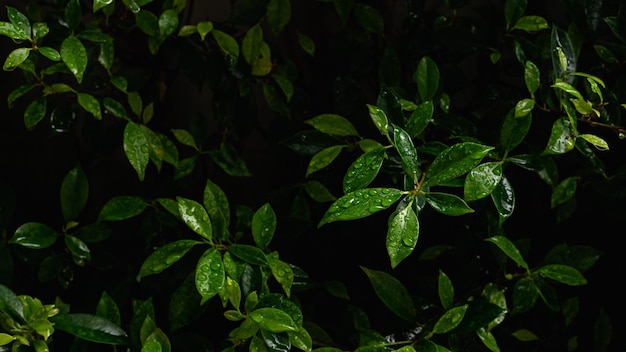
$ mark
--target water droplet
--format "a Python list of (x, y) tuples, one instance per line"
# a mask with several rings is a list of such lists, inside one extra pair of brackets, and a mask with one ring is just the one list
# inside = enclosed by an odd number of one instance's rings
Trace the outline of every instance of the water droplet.
[(202, 273), (198, 273), (196, 277), (199, 281), (206, 281), (208, 279), (206, 274)]
[(222, 265), (218, 262), (214, 262), (210, 264), (212, 265), (210, 266), (213, 271), (218, 270), (222, 268)]
[(359, 169), (363, 167), (363, 164), (359, 162), (355, 162), (352, 166), (354, 167), (352, 168)]
[(208, 265), (205, 264), (201, 266), (200, 269), (203, 272), (209, 272), (211, 269), (212, 268)]
[(180, 259), (180, 255), (176, 254), (174, 255), (170, 255), (166, 257), (165, 262), (168, 265), (170, 265)]

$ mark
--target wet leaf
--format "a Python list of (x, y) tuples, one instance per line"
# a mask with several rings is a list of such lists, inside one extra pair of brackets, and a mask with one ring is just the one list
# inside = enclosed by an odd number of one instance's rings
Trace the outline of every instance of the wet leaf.
[(102, 116), (101, 107), (99, 102), (96, 98), (89, 94), (85, 93), (80, 93), (77, 95), (77, 99), (80, 106), (88, 112), (92, 114), (96, 119), (101, 120)]
[(294, 280), (294, 275), (293, 271), (291, 267), (288, 263), (281, 261), (278, 257), (277, 252), (274, 252), (267, 256), (268, 261), (272, 274), (276, 280), (281, 286), (288, 299), (291, 295), (291, 291)]
[(406, 130), (412, 138), (419, 136), (425, 129), (428, 125), (432, 119), (434, 111), (434, 105), (432, 100), (428, 100), (421, 103), (417, 105), (415, 109), (411, 114), (406, 124)]
[(146, 208), (147, 204), (143, 198), (135, 196), (116, 196), (107, 201), (102, 208), (98, 217), (98, 221), (119, 221), (131, 218), (140, 214)]
[(269, 203), (264, 203), (254, 214), (252, 220), (251, 229), (253, 238), (257, 246), (261, 249), (266, 249), (273, 238), (277, 222), (276, 214)]
[(308, 332), (304, 327), (300, 327), (298, 331), (287, 331), (288, 336), (290, 341), (293, 346), (303, 351), (311, 352), (312, 350), (313, 341), (312, 338)]
[(5, 60), (3, 67), (3, 70), (8, 71), (12, 71), (24, 62), (28, 57), (32, 49), (30, 48), (18, 48), (11, 51)]
[(199, 235), (210, 241), (213, 239), (213, 233), (212, 224), (206, 209), (199, 203), (193, 200), (181, 197), (176, 197), (178, 204), (178, 208), (182, 218), (189, 228)]
[(89, 341), (106, 344), (118, 345), (124, 345), (128, 344), (128, 337), (125, 331), (117, 325), (105, 318), (89, 314), (75, 313), (77, 314), (58, 315), (48, 319), (54, 323), (54, 328), (71, 334), (75, 336)]
[(547, 145), (542, 154), (563, 154), (573, 149), (575, 145), (575, 134), (568, 118), (564, 117), (556, 120), (553, 124), (550, 136)]
[(246, 262), (254, 265), (263, 266), (269, 266), (266, 256), (260, 248), (254, 246), (241, 244), (233, 244), (227, 247), (227, 251), (236, 257)]
[(70, 71), (75, 77), (78, 83), (82, 83), (83, 76), (86, 69), (88, 60), (87, 56), (87, 52), (84, 46), (78, 38), (70, 35), (69, 37), (65, 38), (61, 44), (60, 52), (62, 60)]
[(349, 167), (343, 179), (343, 189), (345, 195), (358, 189), (366, 188), (375, 178), (378, 174), (386, 156), (386, 149), (383, 147), (378, 147), (367, 152), (359, 156)]
[(490, 194), (500, 182), (503, 174), (502, 165), (500, 162), (487, 162), (477, 166), (470, 171), (465, 179), (464, 188), (464, 199), (469, 202), (484, 198)]
[(179, 240), (168, 243), (152, 252), (143, 262), (136, 279), (139, 282), (143, 277), (159, 273), (168, 268), (179, 260), (196, 245), (202, 243), (194, 240), (188, 240)]
[(578, 177), (572, 176), (563, 180), (557, 185), (553, 188), (551, 196), (551, 208), (555, 208), (559, 205), (564, 203), (570, 199), (575, 195), (577, 187), (578, 181)]
[(369, 115), (374, 124), (378, 129), (382, 135), (388, 136), (389, 132), (388, 130), (389, 122), (386, 113), (382, 109), (378, 107), (373, 105), (367, 104), (368, 112), (369, 110)]
[(467, 304), (461, 306), (455, 307), (449, 309), (438, 319), (433, 328), (433, 333), (438, 334), (444, 334), (450, 331), (459, 325), (463, 319), (468, 308)]
[(46, 113), (47, 100), (46, 96), (41, 96), (30, 102), (26, 109), (24, 115), (24, 122), (27, 129), (31, 130), (42, 120)]
[(400, 127), (393, 125), (394, 129), (394, 142), (395, 146), (401, 158), (404, 171), (411, 179), (417, 180), (418, 168), (418, 161), (417, 152), (414, 145), (410, 135)]
[(266, 17), (271, 29), (274, 34), (280, 33), (283, 29), (289, 22), (291, 17), (291, 4), (290, 0), (270, 0), (267, 6), (266, 13)]
[(179, 22), (177, 10), (176, 12), (174, 9), (167, 9), (163, 11), (159, 17), (158, 22), (160, 37), (166, 37), (171, 35), (178, 27)]
[(515, 245), (507, 238), (503, 236), (495, 236), (485, 239), (485, 240), (493, 243), (510, 258), (515, 262), (521, 267), (528, 270), (529, 268), (528, 264), (525, 261), (522, 255)]
[(150, 155), (149, 142), (148, 137), (140, 125), (131, 121), (128, 121), (124, 131), (124, 137), (123, 148), (128, 160), (136, 172), (140, 180), (143, 181), (145, 176), (145, 170), (149, 161)]
[(75, 219), (80, 213), (87, 202), (89, 191), (89, 186), (86, 174), (85, 173), (80, 165), (78, 165), (69, 171), (65, 176), (62, 183), (60, 191), (60, 196), (61, 208), (65, 222)]
[(0, 312), (4, 313), (11, 318), (21, 323), (25, 323), (26, 321), (24, 314), (24, 307), (21, 302), (18, 296), (10, 289), (4, 285), (0, 284)]
[(394, 268), (414, 251), (419, 235), (419, 223), (418, 218), (412, 207), (407, 206), (401, 210), (393, 213), (389, 219), (386, 241), (386, 247), (391, 263), (391, 267)]
[(542, 266), (537, 269), (538, 273), (544, 277), (549, 278), (558, 282), (571, 286), (575, 286), (586, 285), (587, 281), (583, 275), (579, 271), (573, 267), (567, 265), (557, 264), (551, 264)]
[(119, 308), (114, 299), (110, 295), (107, 291), (103, 291), (98, 302), (96, 310), (96, 315), (100, 316), (108, 320), (117, 325), (121, 325), (121, 314)]
[(332, 163), (337, 157), (345, 146), (341, 145), (336, 145), (324, 149), (319, 152), (312, 157), (308, 164), (305, 176), (308, 176), (313, 173), (326, 167)]
[(426, 202), (435, 210), (443, 214), (450, 216), (458, 216), (474, 212), (474, 210), (461, 198), (455, 195), (446, 193), (436, 192), (427, 192), (425, 196), (426, 198)]
[(365, 272), (377, 295), (385, 305), (388, 308), (397, 316), (408, 321), (414, 321), (416, 312), (414, 304), (409, 293), (404, 285), (394, 277), (382, 271), (373, 270), (362, 266), (359, 267)]
[(500, 217), (507, 218), (512, 215), (515, 207), (515, 193), (513, 188), (506, 177), (503, 175), (498, 185), (494, 189), (491, 193), (491, 197)]
[[(8, 19), (11, 23), (19, 28), (19, 31), (24, 33), (27, 37), (23, 39), (28, 39), (31, 34), (31, 25), (29, 19), (21, 12), (15, 8), (10, 6), (6, 6)], [(13, 39), (19, 39), (18, 37)]]
[(93, 3), (93, 11), (94, 13), (108, 5), (112, 4), (114, 0), (94, 0)]
[(512, 30), (522, 30), (531, 33), (537, 32), (549, 28), (549, 25), (546, 19), (540, 16), (534, 16), (524, 16), (518, 19), (511, 29)]
[(91, 252), (89, 248), (86, 243), (85, 243), (77, 237), (70, 235), (65, 235), (64, 237), (65, 245), (72, 255), (76, 264), (80, 265), (84, 265), (84, 261), (91, 261)]
[(259, 308), (254, 310), (248, 314), (250, 318), (258, 324), (263, 329), (276, 333), (288, 331), (298, 331), (299, 328), (288, 313), (276, 308), (265, 307), (263, 308)]
[(413, 78), (417, 86), (420, 98), (423, 102), (433, 100), (434, 97), (439, 87), (439, 83), (440, 75), (438, 67), (434, 60), (427, 56), (425, 56), (419, 61), (418, 66)]
[(200, 304), (202, 305), (222, 290), (224, 286), (226, 277), (225, 274), (225, 270), (221, 255), (215, 248), (211, 247), (203, 253), (197, 263), (195, 273), (195, 283), (197, 291), (202, 296)]
[(535, 304), (539, 296), (538, 289), (535, 285), (532, 279), (525, 277), (517, 281), (514, 286), (513, 290), (512, 299), (512, 313), (522, 313), (527, 311), (532, 308)]
[(365, 189), (359, 189), (345, 195), (336, 200), (328, 209), (318, 224), (318, 228), (327, 223), (338, 221), (352, 220), (366, 217), (382, 210), (386, 209), (398, 201), (403, 193), (401, 190), (390, 188), (367, 188)]
[(203, 204), (209, 215), (213, 229), (213, 233), (221, 240), (226, 240), (229, 234), (230, 220), (230, 208), (228, 198), (220, 187), (209, 179), (207, 179), (203, 194)]
[(59, 233), (55, 230), (47, 225), (36, 222), (28, 222), (19, 226), (9, 241), (9, 243), (18, 244), (25, 247), (35, 249), (41, 249), (49, 247), (54, 244), (59, 236)]
[(330, 135), (341, 136), (359, 136), (358, 132), (350, 121), (344, 117), (336, 114), (322, 114), (314, 117), (310, 119), (303, 121), (307, 124), (312, 126), (317, 130), (325, 133)]
[(576, 71), (577, 64), (576, 57), (576, 52), (570, 39), (568, 33), (553, 25), (551, 33), (551, 55), (554, 78), (559, 79), (566, 80), (566, 82), (572, 84), (574, 77), (570, 75), (570, 74)]
[(430, 166), (427, 170), (423, 183), (423, 187), (439, 185), (452, 180), (468, 172), (477, 165), (488, 152), (495, 148), (471, 142), (463, 142), (449, 147), (443, 151), (435, 158)]

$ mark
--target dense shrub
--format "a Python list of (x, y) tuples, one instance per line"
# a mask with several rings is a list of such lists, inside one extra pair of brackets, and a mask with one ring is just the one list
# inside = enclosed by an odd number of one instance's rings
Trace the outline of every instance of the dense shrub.
[(620, 331), (621, 298), (616, 287), (624, 271), (617, 242), (623, 222), (626, 172), (624, 161), (624, 74), (626, 25), (620, 1), (456, 1), (250, 0), (230, 1), (156, 0), (101, 0), (7, 1), (0, 16), (2, 120), (0, 182), (0, 351), (267, 351), (549, 351), (606, 351), (621, 348), (611, 331)]

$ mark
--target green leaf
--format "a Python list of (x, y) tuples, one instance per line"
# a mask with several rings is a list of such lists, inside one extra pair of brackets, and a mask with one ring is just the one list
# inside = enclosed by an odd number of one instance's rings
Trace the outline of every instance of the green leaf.
[(308, 176), (313, 173), (326, 167), (332, 163), (337, 157), (345, 146), (341, 145), (336, 145), (324, 149), (319, 152), (312, 157), (308, 164), (305, 176), (309, 177)]
[(514, 110), (515, 108), (515, 115), (514, 113), (515, 118), (519, 118), (530, 114), (535, 105), (535, 101), (532, 99), (520, 99), (516, 104)]
[(26, 40), (30, 39), (30, 35), (18, 26), (12, 23), (8, 22), (0, 21), (0, 35), (6, 36), (15, 40)]
[(61, 208), (65, 222), (75, 219), (80, 213), (87, 202), (89, 191), (89, 184), (85, 173), (80, 165), (78, 165), (69, 171), (64, 178), (60, 191), (60, 196)]
[(25, 84), (16, 88), (9, 93), (7, 97), (7, 104), (9, 108), (12, 108), (16, 100), (24, 95), (33, 89), (36, 85), (34, 84)]
[(568, 118), (564, 117), (557, 120), (553, 123), (550, 136), (546, 147), (542, 153), (544, 154), (563, 154), (573, 149), (575, 145), (575, 134)]
[(195, 272), (191, 272), (184, 280), (178, 288), (173, 292), (169, 301), (169, 306), (168, 315), (171, 331), (175, 331), (188, 325), (200, 316), (206, 311), (207, 305), (200, 306), (198, 302), (202, 299), (195, 285)]
[(140, 125), (131, 121), (128, 121), (124, 131), (124, 136), (123, 147), (128, 160), (136, 172), (140, 180), (143, 181), (145, 176), (145, 170), (149, 161), (150, 155), (148, 136), (144, 132), (144, 131)]
[(343, 190), (345, 195), (358, 189), (362, 189), (368, 186), (375, 178), (378, 174), (386, 156), (386, 149), (383, 147), (378, 147), (367, 152), (359, 156), (349, 167), (343, 179)]
[(47, 100), (46, 96), (40, 96), (29, 103), (25, 110), (24, 115), (24, 122), (27, 129), (31, 130), (42, 120), (46, 113)]
[(271, 77), (276, 83), (279, 87), (285, 96), (288, 103), (293, 96), (294, 88), (293, 84), (288, 77), (284, 74), (280, 72), (273, 72)]
[(529, 60), (525, 62), (525, 67), (524, 76), (525, 84), (530, 94), (533, 95), (540, 86), (540, 72), (538, 68), (532, 61)]
[(127, 93), (127, 100), (130, 107), (134, 114), (138, 116), (140, 115), (143, 109), (143, 104), (142, 99), (138, 92), (134, 91), (132, 91)]
[(268, 266), (269, 264), (266, 256), (260, 248), (254, 246), (241, 244), (233, 244), (227, 247), (227, 251), (236, 257), (246, 262), (254, 265), (263, 266)]
[[(126, 94), (127, 92), (127, 88), (128, 84), (126, 79), (124, 77), (120, 76), (112, 76), (110, 80), (111, 84), (116, 88), (122, 92)], [(119, 116), (115, 115), (115, 116), (120, 117), (125, 117), (126, 115), (125, 111), (124, 110), (123, 116)], [(108, 98), (117, 103), (119, 104), (118, 102), (110, 98)], [(122, 110), (125, 108), (122, 108), (120, 103), (120, 106)], [(106, 100), (107, 98), (103, 98)]]
[(173, 134), (177, 141), (183, 144), (191, 147), (197, 150), (199, 150), (199, 149), (192, 134), (188, 131), (183, 129), (172, 129), (170, 130)]
[(10, 289), (4, 285), (0, 284), (0, 312), (4, 313), (13, 319), (21, 323), (25, 323), (26, 321), (24, 314), (24, 307), (21, 302), (18, 296)]
[(271, 29), (274, 34), (280, 33), (283, 29), (289, 22), (291, 17), (291, 4), (290, 0), (270, 0), (267, 6), (266, 13), (266, 17)]
[(506, 24), (507, 29), (509, 29), (512, 23), (515, 22), (522, 16), (526, 9), (527, 4), (527, 0), (506, 0), (504, 7), (504, 12)]
[(41, 249), (49, 247), (54, 244), (59, 236), (59, 233), (55, 230), (47, 225), (36, 222), (28, 222), (19, 226), (9, 241), (9, 243), (18, 244), (25, 247), (33, 249)]
[(494, 244), (505, 254), (515, 262), (521, 267), (528, 270), (529, 268), (528, 264), (525, 261), (522, 255), (515, 245), (507, 238), (503, 236), (495, 236), (485, 239), (485, 241), (488, 241)]
[(80, 106), (88, 112), (92, 114), (96, 119), (101, 120), (102, 116), (101, 107), (99, 102), (96, 98), (89, 94), (85, 93), (80, 93), (77, 95), (77, 99)]
[(196, 25), (197, 31), (200, 36), (202, 41), (206, 40), (205, 39), (206, 35), (212, 31), (214, 27), (212, 22), (210, 21), (201, 21)]
[(292, 268), (289, 264), (278, 259), (277, 252), (272, 252), (267, 257), (268, 261), (272, 274), (276, 280), (281, 286), (283, 290), (288, 298), (291, 296), (291, 290), (294, 280), (294, 273)]
[(567, 82), (572, 84), (574, 76), (568, 76), (576, 71), (577, 63), (576, 56), (576, 52), (570, 39), (568, 33), (554, 26), (553, 25), (551, 33), (551, 55), (554, 78), (564, 80), (567, 76)]
[(333, 201), (337, 199), (328, 189), (325, 185), (316, 180), (307, 181), (304, 185), (304, 188), (306, 192), (314, 201), (319, 202), (324, 202)]
[(147, 204), (143, 198), (135, 196), (117, 196), (110, 199), (105, 203), (100, 212), (98, 217), (98, 221), (119, 221), (131, 218), (140, 214), (146, 208)]
[(468, 308), (468, 304), (466, 304), (461, 306), (455, 307), (449, 309), (438, 319), (433, 328), (433, 333), (438, 334), (443, 334), (447, 333), (453, 329), (460, 324), (463, 319)]
[(310, 352), (312, 351), (313, 340), (308, 331), (304, 327), (300, 327), (298, 331), (287, 331), (291, 344), (295, 347), (303, 351)]
[(532, 279), (528, 277), (523, 277), (516, 282), (513, 289), (512, 300), (512, 313), (522, 313), (527, 311), (532, 308), (535, 304), (539, 295), (538, 289)]
[(428, 125), (432, 119), (434, 111), (434, 105), (432, 100), (428, 100), (421, 103), (417, 105), (415, 109), (411, 114), (406, 124), (405, 129), (413, 139), (414, 138), (420, 135), (425, 129)]
[(214, 235), (223, 240), (227, 240), (230, 223), (230, 208), (228, 198), (220, 187), (209, 179), (207, 179), (204, 190), (203, 197), (203, 204), (208, 213), (211, 220)]
[(425, 56), (418, 62), (418, 66), (414, 74), (413, 78), (417, 86), (420, 98), (423, 102), (426, 101), (433, 100), (439, 86), (440, 73), (437, 65), (434, 60), (427, 56)]
[(160, 37), (165, 37), (169, 36), (174, 33), (179, 24), (178, 12), (173, 9), (167, 9), (161, 13), (158, 20), (158, 24), (160, 33)]
[(331, 135), (342, 136), (359, 136), (358, 132), (350, 121), (344, 117), (336, 114), (320, 114), (310, 119), (303, 121), (307, 124), (312, 126), (317, 130)]
[(417, 181), (418, 167), (418, 161), (417, 152), (414, 145), (410, 135), (406, 131), (399, 127), (393, 124), (394, 130), (394, 143), (397, 150), (401, 158), (404, 171), (411, 179)]
[[(8, 19), (11, 23), (19, 28), (19, 31), (24, 33), (27, 37), (23, 39), (28, 39), (31, 34), (31, 25), (29, 19), (21, 12), (15, 8), (10, 6), (6, 6)], [(13, 38), (16, 39), (21, 39), (19, 38)]]
[(454, 145), (444, 150), (434, 159), (427, 172), (423, 182), (423, 186), (434, 186), (443, 184), (460, 176), (468, 172), (477, 165), (488, 152), (494, 149), (494, 147), (482, 145), (472, 142), (464, 142)]
[(503, 149), (508, 152), (512, 150), (523, 142), (530, 128), (532, 121), (532, 115), (528, 114), (521, 116), (516, 116), (516, 108), (509, 110), (505, 117), (500, 130), (500, 143)]
[(373, 7), (369, 5), (361, 3), (355, 3), (353, 7), (353, 12), (357, 22), (361, 27), (370, 32), (377, 33), (382, 33), (384, 29), (384, 21), (380, 13)]
[(251, 228), (253, 238), (257, 246), (261, 249), (266, 249), (273, 238), (277, 223), (276, 214), (269, 203), (264, 203), (254, 214), (252, 219)]
[(93, 0), (93, 11), (94, 13), (103, 8), (113, 3), (115, 1), (113, 0)]
[(13, 336), (5, 333), (0, 333), (0, 346), (8, 345), (9, 344), (16, 340), (17, 339)]
[(328, 209), (318, 224), (318, 228), (327, 223), (338, 221), (352, 220), (363, 218), (385, 209), (398, 201), (403, 193), (401, 190), (390, 188), (368, 188), (364, 189), (359, 189), (345, 195), (336, 200)]
[(201, 297), (201, 305), (217, 294), (223, 289), (225, 282), (225, 270), (220, 252), (213, 247), (211, 247), (203, 253), (197, 263), (195, 273), (195, 280), (196, 288)]
[(251, 175), (249, 171), (245, 162), (240, 158), (235, 149), (231, 144), (224, 142), (219, 150), (213, 150), (209, 152), (209, 155), (214, 162), (225, 172), (232, 176), (249, 176)]
[(146, 34), (151, 37), (160, 37), (159, 19), (154, 13), (146, 9), (143, 9), (135, 14), (135, 20), (138, 28)]
[(98, 302), (96, 309), (96, 315), (100, 316), (111, 321), (113, 323), (117, 325), (121, 325), (121, 314), (118, 306), (113, 298), (107, 291), (103, 291)]
[(88, 60), (87, 56), (87, 52), (84, 46), (79, 39), (73, 36), (66, 37), (61, 44), (60, 52), (62, 60), (70, 71), (75, 77), (78, 83), (82, 83), (83, 76), (86, 69)]
[(199, 203), (193, 200), (181, 197), (176, 197), (179, 205), (178, 207), (182, 218), (189, 228), (199, 235), (210, 241), (213, 239), (213, 231), (211, 221), (205, 208)]
[(143, 263), (136, 278), (138, 282), (145, 276), (151, 275), (159, 273), (168, 268), (179, 260), (196, 245), (202, 243), (197, 241), (184, 239), (168, 243), (165, 245), (157, 249), (148, 256)]
[(3, 66), (3, 70), (7, 71), (11, 71), (23, 63), (28, 57), (32, 49), (30, 48), (18, 48), (10, 52), (5, 61)]
[(464, 186), (464, 199), (469, 202), (484, 198), (490, 194), (500, 182), (503, 174), (502, 165), (500, 162), (487, 162), (477, 166), (470, 171), (465, 179)]
[(128, 344), (128, 337), (125, 331), (121, 328), (107, 319), (94, 315), (77, 313), (77, 314), (58, 315), (48, 319), (54, 323), (54, 328), (68, 333), (75, 336), (89, 341), (106, 344), (119, 345), (124, 345)]
[(527, 329), (520, 329), (511, 333), (511, 335), (520, 341), (528, 342), (533, 341), (537, 341), (540, 339), (533, 332)]
[(386, 247), (391, 263), (391, 267), (394, 268), (414, 251), (419, 235), (419, 223), (418, 218), (412, 207), (407, 206), (402, 209), (393, 213), (389, 219), (388, 230), (386, 240)]
[(603, 139), (602, 138), (595, 135), (589, 134), (581, 134), (578, 136), (582, 138), (586, 141), (590, 143), (599, 150), (604, 151), (609, 150), (609, 146), (607, 142)]
[(229, 64), (233, 66), (237, 63), (239, 56), (239, 45), (235, 39), (230, 35), (217, 29), (213, 29), (211, 33), (216, 41), (221, 50), (226, 54), (229, 59)]
[(389, 122), (386, 113), (382, 109), (378, 107), (373, 105), (367, 104), (368, 112), (369, 110), (369, 115), (374, 124), (378, 129), (382, 135), (388, 136), (389, 132), (388, 130)]
[(256, 309), (249, 313), (248, 316), (262, 328), (271, 332), (278, 333), (288, 331), (298, 331), (299, 328), (288, 313), (276, 308), (265, 307)]
[(585, 100), (584, 99), (581, 93), (574, 87), (570, 84), (561, 80), (557, 80), (551, 87), (557, 88), (562, 90), (581, 100)]
[(80, 265), (84, 265), (84, 261), (91, 261), (91, 253), (89, 248), (86, 243), (85, 243), (77, 237), (70, 235), (65, 234), (64, 238), (65, 244), (67, 249), (69, 250), (73, 257), (76, 264)]
[(570, 199), (575, 195), (579, 178), (575, 176), (572, 176), (565, 179), (553, 188), (551, 198), (551, 208), (555, 208), (559, 205), (564, 203)]
[(447, 310), (451, 308), (453, 303), (454, 297), (454, 288), (452, 283), (449, 277), (441, 270), (439, 270), (438, 285), (438, 292), (439, 298), (443, 308)]
[[(123, 119), (127, 119), (127, 114), (125, 109), (123, 105), (114, 99), (109, 97), (103, 97), (103, 105), (106, 111), (110, 113), (114, 116)], [(135, 133), (140, 127), (135, 126), (131, 127)]]
[(425, 195), (426, 201), (433, 209), (443, 214), (450, 216), (458, 216), (474, 212), (474, 210), (461, 198), (455, 195), (446, 193), (434, 192), (427, 192)]
[(505, 218), (510, 217), (513, 213), (515, 205), (515, 193), (513, 188), (506, 177), (503, 175), (498, 185), (494, 189), (491, 193), (491, 197), (500, 217)]
[(524, 16), (518, 19), (511, 29), (512, 30), (516, 30), (516, 29), (525, 31), (531, 33), (537, 32), (549, 28), (549, 25), (546, 19), (540, 16), (534, 16)]
[(311, 37), (307, 35), (300, 32), (298, 32), (297, 35), (298, 42), (301, 48), (310, 56), (314, 56), (316, 47), (315, 43)]
[(377, 295), (385, 305), (387, 307), (397, 316), (408, 321), (414, 321), (416, 312), (414, 304), (409, 293), (404, 285), (394, 277), (382, 271), (373, 270), (362, 266), (359, 267), (365, 272)]
[(551, 264), (542, 266), (537, 269), (538, 273), (542, 276), (570, 286), (575, 286), (586, 285), (587, 281), (583, 275), (579, 271), (573, 267), (567, 265), (555, 264)]

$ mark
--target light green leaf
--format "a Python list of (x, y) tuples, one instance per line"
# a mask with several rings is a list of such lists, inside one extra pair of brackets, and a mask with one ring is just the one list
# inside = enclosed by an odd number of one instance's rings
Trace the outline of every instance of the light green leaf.
[(307, 124), (312, 126), (317, 130), (331, 135), (342, 136), (359, 136), (358, 132), (350, 121), (346, 118), (342, 116), (335, 114), (320, 114), (310, 119), (303, 121)]
[(291, 290), (294, 280), (294, 273), (292, 268), (289, 264), (278, 259), (277, 252), (272, 252), (267, 257), (268, 261), (272, 274), (276, 280), (281, 286), (283, 290), (288, 298), (291, 296)]
[(328, 209), (318, 224), (318, 228), (327, 223), (338, 221), (352, 220), (366, 217), (382, 210), (386, 209), (398, 201), (404, 192), (393, 188), (366, 188), (356, 190), (341, 197), (334, 202)]
[(198, 32), (200, 36), (202, 41), (204, 41), (207, 34), (211, 32), (213, 29), (213, 23), (210, 21), (201, 21), (196, 25), (197, 31)]
[(506, 255), (514, 261), (521, 267), (525, 269), (529, 268), (528, 264), (525, 261), (523, 257), (515, 245), (507, 238), (503, 236), (495, 236), (485, 239), (485, 240), (495, 244), (499, 249), (503, 251)]
[(526, 116), (530, 114), (535, 105), (535, 101), (532, 99), (525, 98), (527, 99), (522, 99), (517, 102), (515, 106), (515, 110), (514, 117), (518, 118)]
[(145, 176), (145, 170), (149, 161), (150, 153), (148, 137), (140, 125), (131, 121), (128, 121), (125, 128), (124, 133), (123, 146), (125, 154), (130, 163), (135, 170), (140, 180), (143, 181)]
[(54, 244), (59, 236), (59, 233), (55, 230), (47, 225), (36, 222), (28, 222), (19, 226), (9, 241), (9, 243), (18, 244), (25, 247), (33, 249), (41, 249), (49, 247)]
[(96, 98), (89, 94), (85, 93), (80, 93), (77, 95), (77, 99), (80, 106), (88, 112), (92, 114), (96, 119), (101, 120), (102, 116), (101, 107), (99, 102)]
[(568, 118), (564, 117), (555, 121), (553, 124), (550, 136), (546, 147), (542, 154), (563, 154), (573, 149), (575, 145), (575, 134)]
[(406, 206), (401, 210), (394, 212), (389, 219), (386, 241), (386, 247), (391, 263), (391, 267), (394, 268), (414, 251), (419, 235), (419, 223), (418, 218), (411, 206)]
[(454, 179), (468, 172), (477, 165), (488, 152), (495, 148), (471, 142), (463, 142), (449, 147), (443, 151), (434, 159), (427, 172), (423, 182), (423, 186), (434, 186), (439, 185)]
[(213, 233), (211, 221), (205, 208), (199, 203), (193, 200), (181, 197), (176, 197), (179, 205), (179, 211), (183, 220), (191, 230), (208, 240), (211, 241), (213, 237)]
[(582, 138), (586, 141), (590, 143), (595, 146), (598, 150), (604, 151), (609, 150), (609, 146), (607, 142), (603, 139), (602, 138), (595, 135), (589, 134), (581, 134), (578, 136)]
[(340, 145), (336, 145), (324, 149), (314, 155), (309, 162), (306, 172), (305, 176), (308, 176), (313, 173), (317, 171), (326, 167), (332, 163), (340, 153), (344, 146)]
[(84, 46), (79, 39), (73, 36), (66, 37), (61, 44), (60, 52), (62, 60), (70, 71), (75, 77), (78, 83), (82, 83), (83, 76), (87, 66), (88, 61), (87, 52)]
[(197, 263), (195, 273), (195, 281), (196, 287), (202, 298), (200, 303), (201, 305), (217, 294), (223, 289), (225, 282), (225, 270), (220, 252), (213, 247), (211, 247), (203, 253)]
[(465, 179), (464, 186), (464, 199), (469, 202), (484, 198), (490, 194), (500, 182), (503, 174), (502, 165), (500, 162), (487, 162), (477, 166), (470, 171)]
[(171, 242), (157, 249), (148, 256), (143, 263), (136, 278), (138, 282), (145, 276), (151, 275), (159, 273), (168, 268), (179, 260), (196, 245), (202, 243), (194, 240), (176, 240), (178, 241)]
[(389, 132), (388, 130), (389, 122), (386, 113), (382, 109), (378, 107), (373, 105), (367, 104), (368, 112), (369, 110), (369, 115), (374, 124), (378, 129), (382, 135), (388, 136)]
[(230, 35), (214, 28), (211, 32), (218, 45), (227, 56), (230, 59), (229, 63), (232, 67), (237, 63), (239, 56), (239, 45), (235, 39)]
[(199, 149), (192, 134), (188, 131), (183, 129), (171, 129), (171, 131), (174, 135), (178, 142), (191, 147), (197, 150), (199, 150)]
[(3, 66), (3, 70), (8, 71), (12, 71), (21, 64), (27, 59), (32, 49), (30, 48), (18, 48), (10, 52), (5, 61)]
[(377, 295), (385, 305), (387, 307), (397, 316), (408, 321), (413, 321), (415, 318), (416, 311), (411, 297), (405, 286), (393, 276), (382, 271), (373, 270), (362, 266), (359, 267), (361, 268), (367, 276)]
[(121, 221), (139, 215), (147, 207), (147, 203), (143, 198), (135, 196), (116, 196), (107, 201), (102, 208), (98, 217), (98, 221)]
[(254, 214), (252, 219), (251, 228), (253, 238), (257, 246), (261, 249), (266, 249), (273, 238), (277, 223), (276, 214), (269, 203), (264, 203)]
[(265, 307), (254, 310), (248, 314), (250, 318), (258, 324), (263, 329), (276, 333), (288, 331), (298, 331), (299, 327), (295, 323), (290, 315), (284, 311), (276, 308)]
[(510, 30), (516, 30), (516, 29), (525, 31), (531, 33), (537, 32), (549, 28), (549, 25), (546, 19), (540, 16), (523, 16), (517, 20), (517, 21)]
[(438, 319), (433, 328), (433, 333), (438, 334), (444, 334), (450, 331), (460, 324), (464, 317), (469, 306), (470, 305), (466, 304), (461, 306), (455, 307), (449, 309)]

